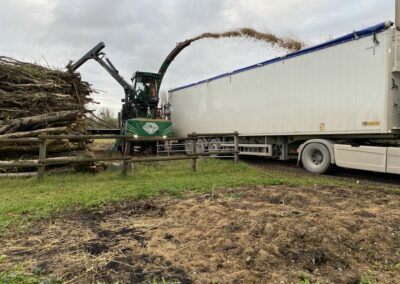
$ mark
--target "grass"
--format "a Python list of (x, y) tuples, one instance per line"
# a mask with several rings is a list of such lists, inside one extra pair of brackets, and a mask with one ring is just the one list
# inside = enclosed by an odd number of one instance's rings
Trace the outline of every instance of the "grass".
[(33, 220), (47, 217), (51, 213), (99, 206), (111, 202), (126, 199), (137, 199), (155, 196), (162, 192), (179, 197), (186, 191), (208, 192), (215, 188), (255, 185), (315, 186), (313, 185), (358, 186), (355, 184), (328, 177), (304, 176), (285, 174), (281, 172), (267, 172), (243, 163), (234, 164), (230, 161), (208, 160), (198, 161), (198, 171), (193, 173), (190, 168), (190, 161), (159, 163), (135, 165), (134, 173), (124, 178), (119, 172), (106, 172), (94, 176), (90, 174), (73, 174), (53, 176), (48, 176), (41, 182), (33, 178), (9, 178), (1, 179), (0, 190), (0, 233), (12, 224), (21, 227)]
[(372, 284), (376, 283), (374, 281), (370, 279), (368, 275), (364, 275), (361, 280), (360, 284)]
[(52, 276), (48, 276), (42, 275), (42, 271), (35, 271), (31, 273), (26, 272), (21, 266), (16, 266), (11, 269), (0, 272), (0, 284), (42, 284), (46, 283), (47, 284), (59, 284), (63, 282), (61, 280)]
[(92, 149), (96, 151), (107, 150), (111, 150), (116, 141), (115, 139), (95, 139), (92, 145), (91, 146)]

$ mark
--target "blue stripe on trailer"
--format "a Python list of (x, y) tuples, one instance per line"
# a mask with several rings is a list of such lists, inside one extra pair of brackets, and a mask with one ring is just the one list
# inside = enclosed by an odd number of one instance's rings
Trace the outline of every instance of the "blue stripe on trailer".
[(324, 49), (338, 45), (372, 35), (386, 30), (394, 24), (391, 22), (384, 22), (374, 26), (345, 35), (321, 44), (307, 48), (301, 50), (287, 55), (282, 57), (279, 57), (256, 64), (236, 70), (232, 72), (223, 74), (207, 79), (194, 83), (180, 87), (170, 90), (170, 92), (178, 91), (184, 89), (201, 84), (236, 74), (267, 65), (282, 61)]

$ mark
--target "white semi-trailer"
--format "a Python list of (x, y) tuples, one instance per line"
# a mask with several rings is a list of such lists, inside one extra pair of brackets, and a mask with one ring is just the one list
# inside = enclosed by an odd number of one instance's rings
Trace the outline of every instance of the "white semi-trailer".
[[(341, 167), (400, 174), (400, 34), (390, 21), (369, 28), (354, 32), (331, 41), (278, 58), (175, 89), (170, 91), (171, 117), (174, 133), (179, 136), (194, 133), (231, 133), (236, 130), (239, 134), (239, 149), (241, 155), (254, 155), (270, 157), (282, 160), (298, 158), (307, 170), (314, 173), (324, 173), (334, 164)], [(216, 150), (229, 144), (224, 138), (216, 135), (206, 138), (199, 138), (200, 149), (211, 149)]]

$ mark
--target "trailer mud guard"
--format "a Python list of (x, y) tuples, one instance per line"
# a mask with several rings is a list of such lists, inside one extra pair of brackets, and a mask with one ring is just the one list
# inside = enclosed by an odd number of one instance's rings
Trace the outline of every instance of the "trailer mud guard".
[(298, 150), (298, 154), (297, 165), (298, 167), (300, 164), (301, 158), (304, 147), (312, 143), (317, 143), (322, 144), (326, 146), (330, 153), (331, 159), (331, 164), (335, 164), (334, 148), (334, 144), (336, 144), (334, 141), (325, 139), (310, 139), (312, 140), (307, 140), (305, 143), (301, 144)]

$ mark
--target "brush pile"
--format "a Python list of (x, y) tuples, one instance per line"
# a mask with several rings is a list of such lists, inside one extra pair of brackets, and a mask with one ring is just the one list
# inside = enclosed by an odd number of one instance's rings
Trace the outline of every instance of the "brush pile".
[[(89, 111), (84, 106), (93, 101), (90, 97), (92, 90), (89, 84), (83, 81), (78, 73), (65, 72), (29, 63), (22, 62), (6, 57), (0, 57), (0, 138), (15, 138), (36, 137), (42, 133), (51, 134), (85, 134), (86, 124), (83, 116)], [(38, 155), (38, 146), (35, 142), (31, 144), (0, 143), (0, 159), (18, 159), (22, 157), (33, 157)], [(87, 151), (86, 142), (73, 142), (61, 140), (52, 140), (47, 148), (49, 156), (65, 156), (77, 151)]]

